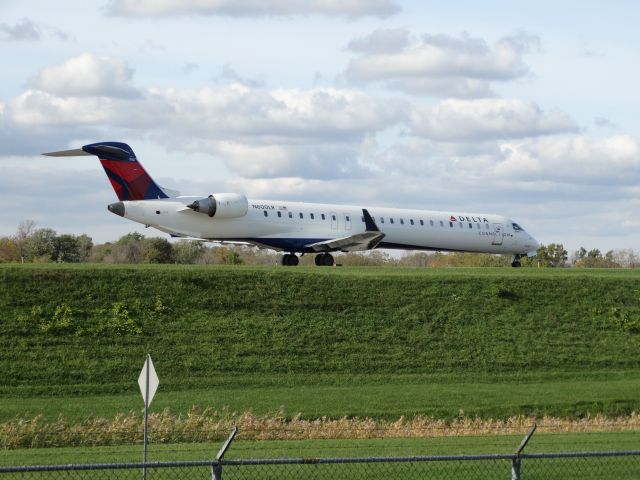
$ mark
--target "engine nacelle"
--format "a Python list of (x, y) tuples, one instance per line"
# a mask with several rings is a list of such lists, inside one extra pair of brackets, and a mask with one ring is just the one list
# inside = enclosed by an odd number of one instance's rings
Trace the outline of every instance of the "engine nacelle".
[(210, 195), (206, 198), (195, 201), (186, 206), (196, 212), (206, 214), (210, 217), (221, 218), (237, 218), (246, 215), (248, 210), (248, 201), (245, 195), (233, 193), (219, 193), (221, 194)]

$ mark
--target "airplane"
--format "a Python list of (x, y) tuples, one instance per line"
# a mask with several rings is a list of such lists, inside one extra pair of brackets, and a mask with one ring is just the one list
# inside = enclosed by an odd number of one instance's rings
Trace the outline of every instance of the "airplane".
[(297, 254), (315, 254), (315, 264), (319, 266), (334, 266), (333, 252), (365, 251), (377, 248), (411, 250), (512, 254), (512, 267), (519, 267), (521, 257), (535, 253), (540, 244), (518, 224), (506, 217), (500, 215), (328, 204), (252, 199), (240, 193), (214, 193), (207, 196), (181, 196), (178, 192), (161, 187), (146, 172), (129, 145), (119, 142), (100, 142), (86, 145), (78, 149), (50, 152), (42, 155), (57, 157), (93, 155), (98, 157), (119, 200), (107, 206), (109, 212), (177, 237), (236, 244), (252, 245), (285, 252), (281, 259), (281, 265), (294, 266), (300, 262)]

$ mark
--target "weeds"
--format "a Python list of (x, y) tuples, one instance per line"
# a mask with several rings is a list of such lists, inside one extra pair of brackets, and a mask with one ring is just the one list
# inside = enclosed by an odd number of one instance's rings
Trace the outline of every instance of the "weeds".
[[(234, 426), (238, 427), (240, 438), (247, 440), (371, 439), (485, 435), (511, 435), (521, 433), (536, 423), (539, 432), (546, 433), (636, 431), (640, 426), (640, 414), (636, 413), (624, 417), (610, 418), (599, 415), (576, 420), (547, 417), (516, 416), (501, 420), (471, 418), (462, 416), (449, 421), (420, 416), (409, 418), (401, 417), (394, 421), (377, 420), (370, 418), (344, 418), (333, 419), (325, 417), (311, 420), (302, 419), (299, 415), (287, 420), (281, 412), (265, 415), (256, 415), (249, 411), (238, 413), (225, 409), (218, 411), (194, 407), (186, 415), (173, 415), (169, 409), (149, 415), (148, 429), (151, 443), (193, 443), (223, 440)], [(118, 414), (111, 420), (94, 416), (79, 423), (71, 423), (61, 417), (52, 422), (45, 422), (40, 415), (31, 419), (19, 418), (0, 425), (0, 448), (6, 449), (75, 446), (103, 446), (141, 443), (143, 439), (142, 415), (131, 411), (126, 414)]]
[(618, 307), (612, 307), (610, 317), (613, 323), (620, 329), (625, 332), (632, 333), (640, 333), (640, 309), (633, 309)]

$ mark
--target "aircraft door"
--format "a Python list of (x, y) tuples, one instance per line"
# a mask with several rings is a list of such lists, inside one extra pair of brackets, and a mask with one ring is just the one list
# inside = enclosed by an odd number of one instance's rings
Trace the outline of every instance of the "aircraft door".
[(347, 214), (345, 214), (343, 219), (345, 227), (345, 230), (351, 230), (351, 219), (349, 215)]
[(492, 245), (502, 245), (503, 241), (503, 225), (500, 223), (494, 223), (493, 226), (493, 236)]
[(330, 213), (331, 217), (331, 226), (332, 230), (337, 230), (338, 228), (338, 217), (336, 213), (334, 212), (332, 212)]

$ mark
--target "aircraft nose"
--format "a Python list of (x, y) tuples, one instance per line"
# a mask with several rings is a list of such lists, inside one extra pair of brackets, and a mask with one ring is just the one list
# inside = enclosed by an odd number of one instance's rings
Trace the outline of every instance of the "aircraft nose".
[(530, 236), (530, 241), (533, 246), (533, 249), (537, 251), (540, 247), (541, 245), (534, 237)]
[(122, 217), (124, 216), (125, 212), (125, 208), (124, 203), (120, 201), (120, 202), (113, 203), (108, 205), (108, 210), (113, 213)]

